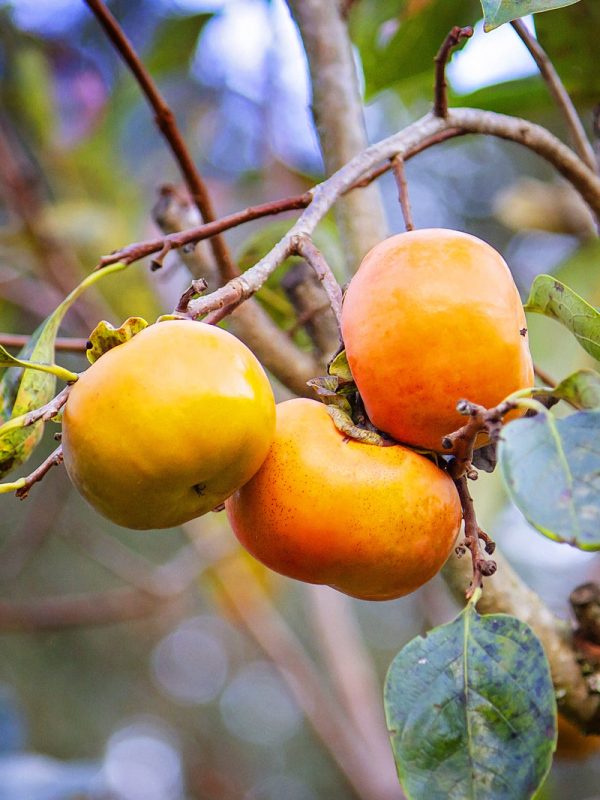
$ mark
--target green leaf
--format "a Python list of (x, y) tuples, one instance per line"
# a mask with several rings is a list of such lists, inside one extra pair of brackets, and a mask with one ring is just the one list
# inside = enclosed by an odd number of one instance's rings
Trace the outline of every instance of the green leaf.
[(100, 358), (107, 351), (119, 345), (124, 343), (148, 326), (147, 321), (139, 317), (129, 317), (120, 327), (116, 328), (111, 324), (104, 320), (99, 323), (89, 336), (89, 346), (87, 347), (86, 354), (88, 361), (92, 364)]
[(513, 20), (535, 13), (556, 9), (575, 4), (578, 0), (480, 0), (485, 18), (485, 30), (489, 31)]
[(409, 800), (517, 800), (529, 800), (541, 783), (549, 769), (556, 740), (556, 707), (549, 666), (541, 644), (529, 627), (515, 618), (504, 615), (480, 616), (470, 603), (455, 620), (411, 641), (396, 657), (390, 667), (385, 684), (385, 710), (400, 781)]
[(161, 73), (180, 70), (188, 66), (194, 53), (200, 32), (212, 15), (208, 14), (169, 16), (158, 29), (151, 46), (148, 50), (145, 60), (146, 67), (154, 76)]
[(340, 379), (341, 382), (354, 382), (347, 358), (346, 351), (344, 349), (334, 357), (328, 366), (328, 371), (329, 375), (335, 376)]
[(566, 542), (584, 550), (600, 550), (600, 434), (600, 411), (580, 411), (566, 418), (557, 420), (548, 412), (510, 422), (504, 427), (499, 450), (499, 457), (503, 476), (512, 499), (530, 523), (546, 536), (556, 541)]
[[(125, 269), (127, 264), (117, 263), (91, 273), (67, 296), (55, 310), (36, 330), (16, 361), (19, 366), (10, 366), (0, 377), (0, 424), (12, 418), (21, 416), (48, 403), (54, 395), (56, 387), (56, 370), (47, 372), (23, 367), (23, 361), (31, 361), (39, 365), (52, 365), (54, 358), (55, 342), (59, 327), (68, 309), (85, 290), (103, 277)], [(0, 428), (0, 478), (27, 461), (40, 440), (43, 433), (44, 425), (41, 421), (29, 427), (11, 428), (3, 432)]]
[(433, 59), (449, 31), (455, 25), (474, 25), (480, 16), (478, 0), (430, 0), (418, 3), (394, 0), (387, 2), (380, 0), (364, 0), (357, 4), (351, 15), (351, 34), (360, 52), (365, 76), (367, 98), (372, 97), (377, 92), (413, 77), (425, 75), (432, 100)]
[(590, 369), (581, 369), (566, 378), (555, 387), (551, 389), (535, 389), (534, 398), (547, 397), (555, 397), (568, 403), (579, 410), (600, 408), (600, 374)]
[(549, 275), (538, 275), (533, 282), (528, 300), (525, 306), (525, 311), (542, 314), (558, 321), (573, 333), (580, 345), (597, 360), (600, 360), (600, 312), (593, 307), (566, 285)]

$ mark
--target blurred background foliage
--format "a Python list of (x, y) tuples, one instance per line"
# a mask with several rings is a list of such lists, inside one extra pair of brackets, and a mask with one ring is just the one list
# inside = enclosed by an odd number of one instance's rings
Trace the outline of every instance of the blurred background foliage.
[[(223, 581), (239, 573), (283, 619), (318, 665), (324, 686), (333, 684), (318, 627), (328, 623), (312, 589), (270, 574), (240, 553), (222, 515), (212, 515), (191, 525), (205, 549), (193, 557), (182, 530), (142, 534), (119, 529), (96, 515), (71, 489), (63, 472), (54, 470), (23, 505), (7, 495), (0, 498), (0, 596), (11, 601), (115, 590), (119, 610), (130, 608), (122, 587), (147, 587), (150, 573), (154, 600), (131, 614), (141, 619), (37, 633), (0, 633), (0, 800), (66, 800), (71, 797), (122, 800), (316, 800), (356, 796), (301, 714), (287, 683), (249, 631), (239, 607), (242, 582)], [(0, 5), (0, 331), (28, 334), (105, 252), (158, 233), (152, 214), (161, 184), (178, 184), (177, 171), (134, 84), (81, 0), (13, 0)], [(303, 51), (283, 0), (121, 0), (110, 4), (173, 108), (220, 214), (305, 190), (321, 177), (321, 159), (309, 111), (309, 92)], [(483, 237), (505, 254), (523, 295), (538, 272), (553, 272), (596, 305), (600, 304), (600, 249), (590, 236), (590, 221), (577, 196), (530, 153), (509, 143), (468, 137), (431, 149), (407, 164), (407, 174), (416, 225), (454, 227)], [(374, 140), (397, 130), (427, 110), (431, 104), (432, 58), (451, 25), (476, 24), (476, 34), (450, 65), (452, 102), (526, 116), (564, 136), (563, 125), (525, 49), (509, 26), (484, 36), (477, 0), (354, 0), (348, 17), (364, 91), (369, 135)], [(567, 616), (567, 593), (580, 582), (600, 578), (599, 558), (539, 538), (507, 503), (498, 475), (485, 476), (475, 486), (481, 521), (557, 613)], [(117, 324), (131, 314), (152, 319), (171, 308), (189, 281), (189, 272), (175, 254), (157, 274), (140, 264), (103, 282), (67, 315), (62, 333), (85, 337), (101, 317)], [(385, 604), (344, 601), (343, 613), (359, 621), (363, 666), (372, 665), (380, 683), (390, 659), (409, 638), (454, 614), (441, 582), (436, 580), (413, 596)], [(535, 19), (536, 30), (574, 96), (588, 129), (600, 92), (597, 45), (600, 28), (600, 4), (587, 0)], [(529, 320), (535, 361), (558, 378), (587, 363), (586, 355), (549, 320)], [(600, 757), (592, 755), (583, 765), (558, 760), (541, 796), (547, 800), (592, 798), (600, 782)], [(248, 224), (226, 234), (244, 269), (249, 266), (281, 235), (286, 223), (281, 220)], [(261, 297), (264, 306), (306, 348), (311, 342), (298, 328), (278, 271)], [(328, 218), (317, 237), (334, 268), (341, 270), (341, 248), (334, 223)], [(391, 231), (403, 230), (392, 178), (380, 180)], [(156, 592), (165, 594), (184, 569), (189, 586), (157, 602)], [(62, 354), (61, 363), (74, 370), (85, 367), (81, 356)], [(54, 446), (49, 429), (38, 460)]]

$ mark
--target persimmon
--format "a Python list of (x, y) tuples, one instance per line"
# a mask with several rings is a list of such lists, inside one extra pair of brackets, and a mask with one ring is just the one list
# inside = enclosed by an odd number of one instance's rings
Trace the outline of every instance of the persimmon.
[(455, 409), (461, 398), (488, 407), (495, 406), (512, 392), (533, 385), (533, 367), (528, 345), (526, 321), (521, 301), (508, 267), (499, 253), (477, 237), (451, 230), (429, 229), (397, 234), (376, 245), (365, 257), (349, 285), (342, 308), (342, 331), (349, 365), (371, 421), (399, 441), (443, 452), (442, 439), (465, 422)]
[(137, 529), (173, 527), (213, 509), (256, 472), (267, 454), (274, 433), (275, 405), (272, 390), (262, 367), (250, 350), (229, 332), (198, 322), (172, 320), (150, 325), (128, 341), (105, 352), (73, 385), (64, 411), (62, 440), (66, 470), (78, 490), (100, 513), (122, 526)]
[(329, 585), (345, 593), (362, 599), (381, 600), (396, 598), (412, 592), (439, 572), (451, 551), (461, 523), (461, 509), (457, 491), (450, 477), (427, 458), (401, 445), (381, 447), (348, 439), (337, 430), (324, 405), (313, 400), (295, 399), (277, 405), (276, 432), (269, 454), (255, 476), (226, 500), (226, 510), (233, 529), (242, 545), (261, 562), (279, 573), (305, 582)]

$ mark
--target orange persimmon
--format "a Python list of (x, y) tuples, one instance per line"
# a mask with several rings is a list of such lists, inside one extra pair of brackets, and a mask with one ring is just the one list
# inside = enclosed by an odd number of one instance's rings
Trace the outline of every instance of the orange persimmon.
[(347, 289), (342, 310), (342, 331), (349, 365), (371, 422), (399, 441), (443, 452), (442, 438), (465, 423), (456, 410), (457, 402), (463, 398), (490, 408), (517, 390), (533, 385), (533, 366), (528, 346), (526, 321), (520, 297), (505, 261), (491, 246), (470, 234), (442, 229), (409, 231), (386, 239), (369, 251)]
[(381, 447), (348, 439), (337, 430), (324, 405), (312, 400), (294, 399), (277, 405), (275, 438), (265, 462), (253, 478), (224, 503), (232, 527), (243, 546), (260, 561), (281, 574), (310, 583), (327, 584), (347, 594), (370, 601), (398, 598), (417, 589), (439, 571), (452, 550), (461, 522), (461, 509), (457, 491), (450, 477), (427, 458), (400, 445)]

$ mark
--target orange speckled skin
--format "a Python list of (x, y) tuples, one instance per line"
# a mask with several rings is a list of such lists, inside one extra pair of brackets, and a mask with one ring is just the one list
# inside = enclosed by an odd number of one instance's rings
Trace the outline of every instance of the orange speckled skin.
[(368, 253), (346, 291), (342, 313), (342, 331), (349, 365), (372, 423), (399, 441), (443, 452), (440, 440), (466, 422), (456, 411), (456, 403), (463, 398), (490, 408), (514, 391), (533, 385), (534, 375), (528, 345), (525, 316), (518, 292), (506, 263), (491, 246), (471, 235), (442, 228), (403, 233), (384, 240)]
[(461, 522), (460, 502), (453, 481), (430, 461), (400, 445), (384, 448), (345, 439), (336, 429), (324, 406), (314, 400), (297, 399), (278, 404), (275, 439), (264, 464), (253, 478), (226, 501), (227, 514), (236, 535), (244, 547), (260, 561), (279, 573), (310, 583), (327, 584), (351, 596), (372, 600), (394, 599), (414, 591), (438, 572), (452, 550)]
[(137, 529), (173, 527), (211, 510), (256, 472), (267, 454), (274, 433), (275, 405), (271, 387), (259, 362), (243, 343), (223, 330), (202, 323), (183, 321), (165, 321), (149, 326), (127, 342), (108, 351), (86, 371), (72, 387), (64, 412), (62, 441), (67, 472), (78, 490), (99, 512), (121, 526)]

